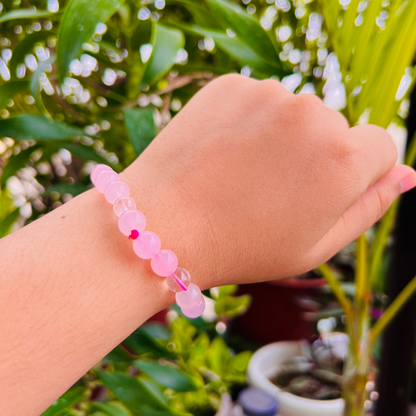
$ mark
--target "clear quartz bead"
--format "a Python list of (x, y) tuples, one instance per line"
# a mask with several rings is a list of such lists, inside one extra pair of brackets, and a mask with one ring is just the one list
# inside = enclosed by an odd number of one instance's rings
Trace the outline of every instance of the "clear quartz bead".
[(120, 197), (115, 201), (113, 205), (113, 209), (118, 218), (124, 212), (128, 210), (135, 210), (136, 208), (136, 203), (133, 198), (124, 196)]
[[(188, 287), (191, 281), (190, 275), (188, 271), (185, 269), (181, 267), (177, 267), (176, 271), (174, 273), (175, 276), (182, 282), (185, 287)], [(166, 283), (169, 289), (174, 293), (183, 291), (183, 290), (173, 275), (170, 275), (166, 277)]]

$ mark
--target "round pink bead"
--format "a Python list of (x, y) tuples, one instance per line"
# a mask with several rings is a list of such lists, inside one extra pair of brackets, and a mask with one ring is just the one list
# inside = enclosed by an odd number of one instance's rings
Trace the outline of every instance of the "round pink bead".
[(161, 247), (161, 243), (159, 237), (155, 233), (148, 231), (144, 231), (146, 232), (141, 233), (138, 238), (134, 240), (133, 245), (133, 250), (137, 256), (143, 259), (149, 259), (154, 257), (159, 252)]
[(186, 288), (189, 286), (191, 279), (189, 272), (185, 269), (180, 267), (179, 266), (173, 274), (166, 277), (166, 283), (168, 287), (171, 291), (175, 293), (177, 292), (184, 291), (173, 276), (174, 275), (181, 281)]
[(186, 291), (177, 292), (175, 296), (176, 302), (181, 308), (186, 309), (192, 309), (196, 307), (200, 304), (202, 295), (200, 290), (198, 286), (193, 283), (190, 283)]
[(112, 171), (112, 168), (107, 165), (103, 164), (97, 164), (93, 169), (91, 172), (90, 177), (93, 184), (95, 185), (95, 182), (99, 173), (100, 173), (103, 171)]
[(158, 254), (152, 258), (151, 262), (151, 266), (154, 273), (158, 275), (163, 277), (168, 276), (175, 272), (177, 268), (178, 264), (178, 260), (176, 255), (172, 251), (167, 249), (162, 249), (164, 250), (160, 250)]
[(197, 307), (190, 309), (186, 309), (182, 308), (181, 310), (183, 314), (189, 318), (197, 318), (200, 316), (201, 316), (205, 309), (205, 300), (203, 296), (201, 296), (201, 300)]
[(119, 180), (119, 177), (117, 173), (113, 171), (104, 170), (98, 174), (96, 178), (95, 185), (98, 191), (102, 193), (104, 193), (107, 186), (110, 182), (117, 181)]
[(133, 198), (129, 197), (120, 197), (114, 202), (113, 207), (114, 213), (118, 216), (116, 217), (120, 217), (122, 213), (128, 210), (135, 210), (136, 208), (136, 203)]
[(118, 225), (119, 229), (124, 235), (129, 236), (132, 230), (138, 230), (139, 234), (143, 232), (146, 226), (146, 219), (143, 213), (138, 210), (127, 210), (121, 214), (118, 221)]
[(121, 181), (117, 180), (118, 181), (113, 181), (109, 183), (105, 189), (104, 195), (107, 201), (112, 204), (120, 197), (126, 196), (124, 197), (126, 197), (130, 195), (130, 191), (128, 185)]

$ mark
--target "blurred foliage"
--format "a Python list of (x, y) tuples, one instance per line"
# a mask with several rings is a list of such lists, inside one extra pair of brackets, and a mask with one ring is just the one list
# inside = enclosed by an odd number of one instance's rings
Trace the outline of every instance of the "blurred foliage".
[[(62, 204), (89, 187), (88, 175), (95, 163), (104, 162), (121, 171), (142, 152), (155, 136), (201, 87), (215, 77), (232, 71), (261, 79), (274, 77), (294, 93), (315, 93), (323, 98), (325, 104), (344, 113), (351, 125), (368, 122), (395, 129), (402, 125), (408, 110), (408, 95), (415, 81), (413, 60), (416, 44), (413, 27), (416, 20), (416, 2), (408, 0), (241, 0), (69, 0), (5, 0), (0, 5), (0, 220), (0, 237)], [(213, 331), (206, 322), (198, 320), (191, 324), (183, 318), (172, 321), (169, 330), (153, 326), (140, 328), (53, 406), (46, 414), (130, 415), (134, 413), (148, 415), (194, 412), (218, 404), (219, 394), (233, 383), (242, 381), (248, 355), (232, 357), (221, 338), (208, 337), (203, 331)], [(357, 315), (357, 346), (368, 325), (368, 295), (374, 288), (381, 289), (387, 243), (394, 220), (395, 204), (368, 240), (361, 238), (357, 246), (356, 281), (353, 304), (330, 267), (320, 269), (352, 322)], [(234, 288), (221, 288), (215, 299), (215, 311), (221, 316), (236, 316), (247, 308), (249, 299), (233, 297)], [(90, 403), (89, 399), (103, 384), (107, 387), (102, 402)], [(387, 313), (373, 333), (373, 340), (395, 315)], [(412, 165), (416, 152), (414, 144), (405, 161)], [(76, 410), (64, 410), (79, 400), (80, 391), (82, 399)], [(358, 350), (350, 352), (357, 360), (366, 355)], [(403, 299), (414, 293), (408, 289)]]

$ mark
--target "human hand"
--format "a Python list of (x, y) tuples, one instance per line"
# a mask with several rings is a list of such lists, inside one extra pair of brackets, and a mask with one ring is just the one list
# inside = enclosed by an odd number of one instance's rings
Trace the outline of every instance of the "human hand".
[(416, 185), (416, 173), (411, 167), (396, 165), (397, 150), (388, 133), (377, 126), (367, 125), (350, 128), (342, 114), (325, 107), (320, 99), (310, 94), (293, 95), (275, 80), (258, 81), (237, 75), (229, 75), (218, 78), (200, 91), (170, 123), (128, 170), (147, 191), (146, 204), (156, 227), (166, 233), (165, 245), (177, 252), (179, 260), (204, 287), (234, 283), (243, 283), (281, 278), (305, 272), (321, 264), (365, 231), (380, 218), (391, 203), (405, 190)]

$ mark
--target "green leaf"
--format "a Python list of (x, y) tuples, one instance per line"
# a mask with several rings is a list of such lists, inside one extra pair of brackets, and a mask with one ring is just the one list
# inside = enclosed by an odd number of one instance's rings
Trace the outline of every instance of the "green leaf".
[(163, 365), (156, 361), (144, 359), (134, 361), (134, 365), (164, 386), (179, 391), (193, 391), (198, 390), (203, 387), (190, 375), (178, 368), (169, 364)]
[(129, 354), (123, 347), (119, 345), (115, 348), (109, 353), (105, 356), (105, 360), (115, 363), (124, 363), (133, 361), (135, 358), (134, 356)]
[(63, 395), (52, 405), (44, 412), (40, 416), (54, 416), (54, 415), (58, 416), (62, 410), (66, 409), (81, 400), (84, 394), (85, 390), (83, 387), (74, 387), (70, 389)]
[(93, 37), (95, 30), (97, 24), (105, 21), (113, 15), (125, 0), (71, 0), (67, 6), (66, 10), (62, 19), (58, 40), (57, 52), (58, 60), (58, 68), (61, 79), (64, 78), (72, 60), (78, 57), (82, 49), (82, 45), (87, 42)]
[(132, 416), (132, 413), (125, 408), (124, 406), (119, 403), (116, 402), (112, 403), (111, 402), (107, 403), (91, 402), (90, 405), (90, 409), (93, 411), (99, 411), (106, 415), (107, 416)]
[(251, 297), (248, 295), (245, 295), (237, 297), (226, 296), (221, 298), (216, 301), (215, 308), (217, 315), (222, 316), (226, 316), (231, 317), (239, 315), (245, 312), (248, 308), (251, 302)]
[(34, 18), (47, 17), (53, 15), (54, 13), (47, 10), (24, 9), (16, 9), (18, 10), (13, 10), (4, 14), (0, 16), (0, 23), (7, 21), (19, 19), (30, 19)]
[(11, 226), (16, 222), (19, 216), (19, 210), (18, 208), (13, 211), (4, 217), (0, 222), (0, 238), (1, 238), (7, 235), (10, 231)]
[(130, 140), (137, 155), (139, 156), (156, 136), (156, 128), (152, 108), (135, 108), (124, 111), (124, 117), (126, 126)]
[(0, 109), (4, 108), (7, 104), (7, 101), (11, 99), (16, 95), (24, 91), (29, 89), (29, 82), (27, 81), (14, 81), (1, 85), (0, 86)]
[(148, 387), (144, 380), (136, 379), (126, 374), (115, 372), (110, 373), (102, 371), (96, 372), (104, 384), (119, 400), (131, 410), (145, 416), (177, 416), (178, 414), (165, 403), (150, 389)]
[(0, 137), (10, 137), (16, 140), (66, 140), (85, 135), (85, 132), (79, 128), (70, 126), (57, 122), (52, 122), (42, 116), (25, 114), (6, 119), (0, 120)]
[(7, 179), (16, 174), (17, 170), (18, 171), (27, 165), (33, 152), (39, 148), (39, 145), (36, 145), (23, 150), (18, 154), (10, 157), (7, 164), (4, 168), (1, 177), (1, 186), (3, 187), (6, 183)]
[(151, 354), (152, 357), (159, 358), (168, 358), (172, 356), (172, 352), (168, 351), (163, 340), (156, 339), (152, 334), (147, 331), (146, 327), (141, 327), (131, 334), (124, 342), (128, 346), (133, 349), (136, 353), (141, 354)]
[(59, 184), (50, 187), (46, 189), (43, 195), (49, 195), (53, 192), (58, 192), (59, 194), (63, 194), (67, 193), (76, 196), (84, 192), (88, 189), (88, 185), (78, 184)]
[(153, 28), (151, 42), (153, 47), (151, 55), (145, 66), (142, 81), (143, 84), (151, 85), (164, 76), (172, 67), (175, 63), (175, 59), (179, 50), (184, 47), (185, 39), (183, 33), (179, 30), (167, 27), (159, 23), (154, 23)]
[(219, 375), (223, 374), (226, 368), (231, 357), (230, 351), (228, 347), (225, 343), (223, 339), (218, 337), (212, 341), (210, 349), (210, 353), (208, 357), (208, 360), (212, 369)]
[(239, 5), (222, 0), (207, 0), (208, 3), (214, 14), (223, 19), (228, 27), (232, 29), (243, 43), (244, 43), (252, 50), (270, 64), (282, 68), (281, 63), (273, 44), (270, 38), (259, 22), (259, 21), (249, 14)]
[(246, 65), (265, 76), (268, 77), (275, 75), (282, 76), (287, 74), (287, 72), (277, 68), (264, 61), (257, 53), (248, 47), (237, 37), (231, 38), (224, 32), (212, 29), (203, 28), (196, 25), (187, 24), (182, 22), (175, 21), (171, 23), (187, 32), (206, 37), (212, 37), (216, 45), (234, 59), (241, 65)]
[(238, 289), (238, 285), (227, 285), (225, 286), (221, 286), (219, 289), (218, 295), (218, 299), (222, 298), (226, 296), (230, 296), (235, 294)]
[(53, 55), (48, 59), (44, 61), (39, 62), (38, 66), (31, 78), (30, 87), (33, 96), (41, 114), (42, 114), (50, 120), (52, 121), (52, 118), (44, 106), (41, 94), (40, 87), (40, 79), (42, 75), (45, 76), (44, 73), (47, 67), (52, 64), (57, 57)]
[(229, 362), (229, 368), (230, 368), (236, 371), (245, 373), (252, 355), (252, 352), (248, 351), (244, 351), (232, 357)]
[(107, 165), (111, 164), (108, 160), (101, 156), (97, 154), (95, 150), (92, 147), (83, 145), (69, 144), (63, 144), (62, 147), (64, 148), (74, 155), (88, 161), (88, 160), (95, 161), (99, 163), (107, 164)]
[(44, 42), (50, 37), (54, 35), (54, 33), (49, 31), (41, 31), (37, 32), (34, 32), (26, 37), (15, 46), (12, 56), (9, 62), (9, 68), (12, 79), (16, 77), (16, 69), (19, 64), (24, 62), (25, 57), (33, 48), (37, 43)]

